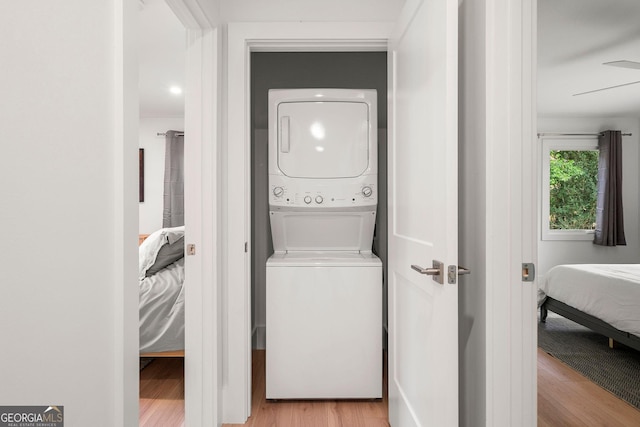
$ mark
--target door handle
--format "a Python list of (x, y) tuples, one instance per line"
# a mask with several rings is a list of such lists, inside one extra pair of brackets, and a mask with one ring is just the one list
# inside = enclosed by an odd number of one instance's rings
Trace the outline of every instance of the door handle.
[[(411, 265), (411, 268), (421, 274), (432, 276), (433, 280), (441, 284), (444, 284), (444, 265), (442, 262), (434, 260), (431, 268), (425, 268), (418, 265)], [(458, 266), (452, 265), (447, 268), (448, 284), (456, 284), (457, 276), (471, 274), (470, 269)]]
[(440, 270), (439, 268), (424, 268), (420, 266), (416, 265), (411, 265), (411, 268), (417, 271), (421, 274), (430, 275), (439, 275), (441, 271)]
[(432, 260), (432, 268), (424, 268), (418, 265), (411, 265), (411, 268), (419, 273), (432, 276), (433, 280), (441, 284), (444, 284), (444, 265), (441, 261)]

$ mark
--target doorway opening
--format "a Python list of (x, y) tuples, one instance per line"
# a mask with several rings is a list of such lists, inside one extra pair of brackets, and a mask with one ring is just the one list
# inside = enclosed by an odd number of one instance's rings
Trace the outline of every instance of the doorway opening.
[(386, 302), (387, 208), (387, 51), (297, 52), (277, 52), (255, 51), (250, 53), (250, 92), (251, 140), (250, 144), (251, 196), (250, 204), (251, 208), (251, 338), (254, 361), (253, 377), (264, 375), (259, 369), (264, 369), (264, 353), (266, 345), (266, 260), (273, 252), (271, 229), (269, 221), (268, 184), (268, 89), (307, 88), (332, 88), (377, 89), (378, 155), (378, 204), (373, 245), (373, 252), (383, 261), (383, 325), (385, 348), (387, 319)]
[[(177, 183), (184, 182), (184, 157), (185, 103), (184, 99), (186, 48), (186, 30), (165, 0), (146, 0), (139, 3), (138, 14), (139, 126), (138, 145), (145, 158), (141, 158), (141, 195), (139, 205), (139, 240), (141, 244), (148, 236), (152, 240), (161, 238), (158, 233), (163, 229), (184, 225), (184, 198), (179, 189), (171, 196), (174, 201), (182, 197), (182, 202), (174, 204), (171, 223), (163, 222), (166, 172), (168, 164), (173, 172), (170, 181)], [(165, 263), (159, 255), (139, 285), (140, 348), (139, 421), (140, 426), (168, 423), (178, 425), (184, 422), (185, 407), (184, 354), (185, 305), (183, 288), (185, 273), (184, 242), (183, 238), (174, 243), (171, 239), (161, 250), (162, 256), (170, 255), (163, 250), (170, 246), (175, 249)]]

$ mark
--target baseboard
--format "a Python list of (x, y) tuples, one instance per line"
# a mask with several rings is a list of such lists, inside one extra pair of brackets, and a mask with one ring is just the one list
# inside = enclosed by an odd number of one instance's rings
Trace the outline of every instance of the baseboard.
[(252, 334), (252, 349), (264, 350), (266, 347), (266, 326), (262, 325), (258, 325), (253, 327)]

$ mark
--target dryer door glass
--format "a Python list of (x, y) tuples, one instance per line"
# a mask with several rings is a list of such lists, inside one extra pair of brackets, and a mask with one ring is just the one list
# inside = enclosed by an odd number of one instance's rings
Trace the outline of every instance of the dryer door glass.
[(283, 102), (278, 105), (278, 167), (286, 176), (301, 178), (344, 178), (361, 176), (369, 167), (369, 113), (367, 104), (356, 102)]

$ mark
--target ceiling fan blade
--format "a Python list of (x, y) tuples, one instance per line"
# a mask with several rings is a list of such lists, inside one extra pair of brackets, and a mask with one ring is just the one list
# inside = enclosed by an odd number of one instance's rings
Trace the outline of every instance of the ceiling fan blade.
[(632, 82), (613, 86), (598, 89), (584, 92), (575, 94), (571, 95), (573, 96), (578, 96), (593, 93), (612, 89), (626, 86), (633, 85), (640, 83), (640, 81), (634, 81), (636, 82)]
[(639, 69), (640, 71), (640, 62), (631, 61), (627, 60), (621, 60), (617, 61), (614, 61), (603, 63), (603, 65), (613, 66), (617, 67), (633, 69)]

